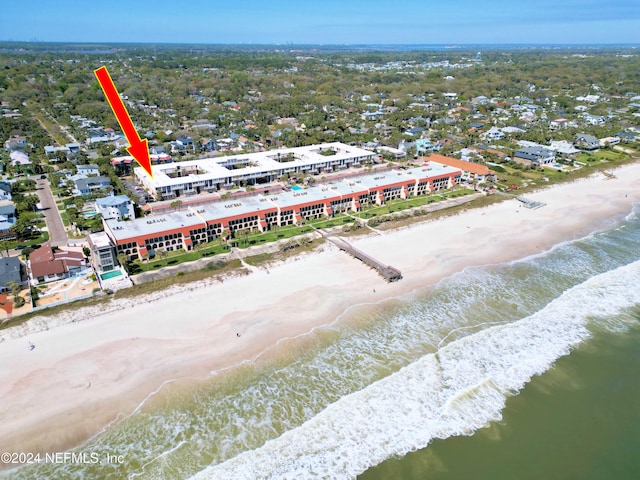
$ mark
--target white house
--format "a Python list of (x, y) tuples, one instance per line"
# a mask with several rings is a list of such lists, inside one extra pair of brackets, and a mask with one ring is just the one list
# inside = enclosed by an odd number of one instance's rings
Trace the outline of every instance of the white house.
[(560, 119), (555, 119), (551, 121), (550, 120), (549, 128), (552, 130), (556, 130), (560, 129), (567, 128), (571, 122), (567, 119), (563, 118), (558, 118)]
[(110, 196), (96, 199), (96, 205), (97, 211), (101, 214), (103, 219), (115, 219), (119, 221), (135, 218), (133, 203), (126, 195), (120, 195), (116, 196)]
[(495, 127), (491, 127), (490, 129), (482, 134), (481, 133), (481, 137), (490, 139), (495, 140), (501, 140), (505, 138), (505, 135), (499, 128)]
[(98, 176), (99, 174), (99, 169), (98, 165), (92, 164), (88, 164), (90, 165), (77, 165), (77, 172), (79, 175), (92, 176)]
[(605, 118), (602, 116), (593, 115), (585, 114), (584, 117), (585, 120), (588, 124), (596, 126), (601, 126), (605, 124)]
[(619, 137), (607, 137), (599, 139), (599, 143), (600, 147), (602, 147), (613, 146), (619, 144), (621, 140)]
[(29, 159), (27, 154), (19, 150), (15, 150), (10, 153), (10, 158), (11, 164), (15, 167), (19, 167), (28, 166), (32, 163)]
[(563, 140), (557, 141), (551, 141), (549, 148), (554, 151), (561, 154), (570, 155), (575, 154), (580, 152), (580, 150), (576, 149), (573, 144), (567, 141)]

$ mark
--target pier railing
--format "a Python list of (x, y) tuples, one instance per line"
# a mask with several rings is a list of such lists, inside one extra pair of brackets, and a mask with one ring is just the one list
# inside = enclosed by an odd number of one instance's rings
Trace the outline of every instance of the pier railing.
[(319, 231), (327, 240), (331, 242), (339, 248), (377, 271), (387, 282), (392, 282), (400, 280), (402, 277), (400, 270), (385, 264), (358, 249), (357, 249), (347, 242), (340, 238), (329, 236)]

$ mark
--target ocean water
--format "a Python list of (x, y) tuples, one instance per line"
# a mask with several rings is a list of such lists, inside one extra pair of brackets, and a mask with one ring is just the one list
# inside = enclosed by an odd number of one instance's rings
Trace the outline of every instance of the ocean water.
[[(468, 268), (433, 286), (382, 304), (353, 307), (331, 326), (317, 329), (303, 338), (281, 343), (277, 357), (213, 374), (207, 382), (189, 385), (176, 382), (167, 384), (127, 418), (119, 420), (72, 453), (90, 452), (101, 459), (120, 454), (125, 461), (30, 465), (8, 473), (11, 478), (135, 478), (306, 479), (464, 478), (637, 478), (633, 465), (614, 471), (627, 458), (624, 439), (633, 439), (630, 452), (637, 451), (640, 419), (638, 396), (640, 277), (640, 220), (634, 211), (610, 229), (558, 245), (548, 251), (510, 263)], [(599, 462), (594, 467), (600, 474), (589, 475), (592, 456), (610, 447), (622, 455), (620, 462)], [(497, 471), (489, 456), (506, 465)], [(568, 427), (558, 429), (563, 419)]]

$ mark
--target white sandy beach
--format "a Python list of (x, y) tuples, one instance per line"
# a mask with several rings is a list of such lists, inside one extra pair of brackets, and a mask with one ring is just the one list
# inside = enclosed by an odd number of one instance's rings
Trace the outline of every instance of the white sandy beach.
[[(353, 241), (354, 245), (380, 260), (401, 270), (404, 277), (399, 283), (387, 284), (372, 270), (333, 247), (278, 265), (220, 282), (204, 282), (157, 293), (143, 298), (114, 302), (107, 313), (91, 307), (52, 319), (32, 319), (24, 326), (0, 332), (0, 395), (4, 404), (0, 412), (0, 451), (19, 452), (60, 451), (83, 442), (117, 417), (128, 415), (150, 394), (168, 380), (184, 378), (204, 378), (212, 372), (255, 358), (263, 352), (276, 347), (279, 340), (303, 335), (316, 326), (332, 323), (350, 305), (382, 301), (433, 283), (468, 266), (502, 262), (517, 259), (546, 250), (561, 241), (583, 236), (606, 226), (630, 211), (632, 202), (640, 202), (640, 163), (614, 170), (618, 178), (607, 180), (602, 174), (526, 195), (547, 205), (532, 211), (513, 199), (492, 206)], [(37, 346), (30, 352), (28, 342)]]

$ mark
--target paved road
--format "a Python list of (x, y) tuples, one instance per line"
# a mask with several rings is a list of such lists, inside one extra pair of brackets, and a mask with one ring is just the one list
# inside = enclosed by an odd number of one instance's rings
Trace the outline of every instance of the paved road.
[(45, 217), (46, 224), (48, 228), (50, 241), (51, 245), (65, 246), (67, 245), (68, 237), (53, 196), (48, 181), (44, 179), (37, 179), (36, 186), (38, 195)]

